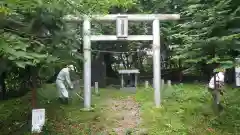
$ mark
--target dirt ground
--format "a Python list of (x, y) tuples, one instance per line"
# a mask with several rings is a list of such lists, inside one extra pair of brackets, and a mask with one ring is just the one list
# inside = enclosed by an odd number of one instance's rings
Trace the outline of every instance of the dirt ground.
[(111, 99), (107, 101), (108, 108), (109, 108), (107, 113), (106, 113), (109, 117), (109, 119), (114, 119), (114, 123), (113, 123), (115, 127), (112, 130), (118, 135), (124, 135), (132, 133), (133, 134), (141, 134), (139, 128), (140, 130), (139, 126), (141, 122), (140, 113), (140, 108), (138, 104), (135, 100), (133, 96), (129, 96), (125, 99)]

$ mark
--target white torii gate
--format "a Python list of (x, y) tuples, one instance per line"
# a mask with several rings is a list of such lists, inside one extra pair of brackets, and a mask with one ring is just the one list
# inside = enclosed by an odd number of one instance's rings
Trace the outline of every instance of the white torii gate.
[[(91, 109), (91, 41), (107, 41), (124, 40), (139, 41), (143, 41), (152, 40), (153, 42), (152, 51), (153, 49), (153, 69), (154, 77), (153, 81), (154, 89), (154, 95), (155, 103), (156, 107), (160, 107), (160, 84), (161, 80), (160, 51), (160, 27), (159, 20), (176, 20), (180, 19), (180, 14), (110, 14), (108, 15), (97, 15), (77, 17), (73, 16), (66, 16), (64, 20), (71, 22), (78, 22), (83, 21), (83, 31), (84, 57), (85, 61), (84, 66), (84, 105), (85, 109)], [(91, 35), (91, 20), (110, 21), (116, 21), (116, 35)], [(128, 35), (128, 21), (153, 21), (152, 28), (152, 35)]]

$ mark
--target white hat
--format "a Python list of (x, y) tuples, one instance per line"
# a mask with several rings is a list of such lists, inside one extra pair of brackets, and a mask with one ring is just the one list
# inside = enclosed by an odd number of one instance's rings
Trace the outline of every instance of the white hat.
[(72, 65), (68, 65), (67, 67), (72, 71), (74, 71), (75, 67)]

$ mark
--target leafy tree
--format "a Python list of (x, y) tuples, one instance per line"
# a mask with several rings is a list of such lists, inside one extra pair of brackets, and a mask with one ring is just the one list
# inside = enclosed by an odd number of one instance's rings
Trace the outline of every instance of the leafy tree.
[(180, 13), (181, 13), (183, 19), (181, 19), (180, 24), (172, 28), (175, 34), (171, 35), (171, 39), (173, 39), (173, 44), (178, 45), (174, 52), (174, 56), (173, 59), (182, 59), (185, 64), (200, 68), (207, 65), (215, 63), (227, 64), (230, 69), (234, 64), (234, 59), (239, 53), (239, 47), (238, 43), (240, 34), (233, 32), (240, 26), (235, 23), (239, 20), (239, 7), (235, 6), (238, 2), (233, 0), (216, 0), (207, 2), (203, 0), (190, 0), (185, 2), (185, 5), (181, 5)]
[[(133, 1), (122, 0), (118, 1), (105, 0), (95, 1), (86, 0), (82, 1), (70, 0), (63, 1), (55, 0), (31, 0), (33, 1), (25, 0), (5, 0), (0, 2), (0, 22), (1, 20), (0, 29), (1, 33), (0, 44), (0, 53), (1, 65), (0, 70), (1, 86), (1, 92), (3, 96), (6, 91), (17, 90), (28, 82), (27, 87), (28, 88), (32, 87), (33, 83), (39, 80), (39, 83), (47, 80), (57, 73), (60, 68), (70, 63), (77, 65), (76, 61), (79, 61), (83, 58), (78, 54), (72, 55), (71, 50), (77, 46), (81, 46), (81, 40), (78, 35), (82, 33), (72, 33), (71, 30), (75, 29), (80, 30), (73, 25), (69, 32), (69, 25), (62, 19), (65, 15), (72, 14), (80, 15), (82, 14), (103, 13), (107, 13), (109, 8), (116, 5), (127, 6), (133, 4)], [(16, 81), (16, 85), (12, 84)], [(13, 78), (9, 75), (12, 74)], [(81, 70), (80, 66), (78, 70)]]

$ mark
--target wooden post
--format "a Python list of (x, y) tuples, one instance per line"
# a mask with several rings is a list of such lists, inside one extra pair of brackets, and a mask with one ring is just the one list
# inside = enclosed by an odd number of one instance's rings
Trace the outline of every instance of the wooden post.
[(123, 88), (124, 87), (124, 83), (123, 74), (121, 74), (121, 87)]
[(164, 82), (165, 84), (164, 79), (161, 79), (161, 84), (163, 90), (164, 88), (164, 84), (165, 86)]
[(168, 87), (171, 87), (171, 80), (169, 80), (167, 81)]
[(97, 94), (99, 94), (98, 82), (95, 82), (95, 94), (99, 95)]
[(135, 87), (137, 87), (137, 83), (138, 79), (137, 78), (137, 74), (135, 74)]
[(145, 81), (145, 87), (146, 89), (149, 88), (149, 82), (147, 81)]

